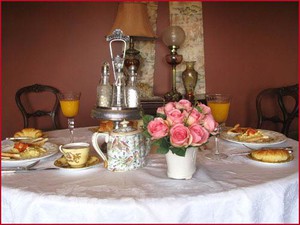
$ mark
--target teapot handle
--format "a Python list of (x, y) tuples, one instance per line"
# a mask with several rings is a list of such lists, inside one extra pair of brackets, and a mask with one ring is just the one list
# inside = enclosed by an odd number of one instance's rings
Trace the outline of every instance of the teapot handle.
[(108, 165), (108, 161), (107, 158), (103, 152), (100, 148), (98, 144), (98, 137), (103, 136), (105, 137), (105, 142), (107, 143), (109, 139), (109, 134), (105, 133), (99, 133), (97, 132), (92, 135), (92, 144), (97, 153), (98, 153), (103, 160), (104, 162), (104, 166), (106, 169)]

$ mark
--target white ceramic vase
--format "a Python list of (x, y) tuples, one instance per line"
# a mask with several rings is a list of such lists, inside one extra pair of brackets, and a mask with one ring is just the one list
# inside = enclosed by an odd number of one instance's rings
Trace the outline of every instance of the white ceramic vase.
[(169, 178), (178, 179), (191, 179), (196, 170), (196, 161), (198, 149), (198, 147), (189, 147), (186, 149), (186, 153), (184, 157), (174, 154), (169, 150), (167, 154), (166, 153), (167, 170), (167, 174)]

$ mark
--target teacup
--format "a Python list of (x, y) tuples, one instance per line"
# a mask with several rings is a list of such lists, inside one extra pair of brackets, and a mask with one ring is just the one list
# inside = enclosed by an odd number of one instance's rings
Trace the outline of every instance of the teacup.
[(71, 166), (69, 167), (77, 168), (84, 167), (88, 159), (89, 155), (90, 145), (89, 143), (82, 142), (79, 142), (75, 143), (69, 143), (64, 145), (60, 145), (59, 148), (59, 149), (63, 154), (67, 161), (67, 163)]

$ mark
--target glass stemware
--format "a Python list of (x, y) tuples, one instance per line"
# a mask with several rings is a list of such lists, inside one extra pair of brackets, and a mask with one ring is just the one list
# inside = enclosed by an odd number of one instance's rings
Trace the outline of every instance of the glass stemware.
[(64, 116), (67, 117), (68, 121), (68, 128), (70, 132), (70, 142), (73, 143), (74, 141), (74, 130), (75, 124), (74, 117), (77, 116), (79, 109), (79, 102), (81, 94), (80, 92), (70, 91), (66, 92), (64, 92), (58, 93), (58, 97), (60, 102), (61, 109)]
[(215, 151), (216, 152), (205, 155), (207, 158), (217, 160), (224, 159), (228, 157), (225, 153), (220, 153), (219, 148), (219, 136), (223, 127), (225, 127), (225, 123), (228, 117), (230, 105), (231, 97), (230, 95), (220, 94), (207, 94), (206, 97), (207, 104), (211, 109), (212, 114), (215, 120), (218, 124), (218, 125), (215, 131)]

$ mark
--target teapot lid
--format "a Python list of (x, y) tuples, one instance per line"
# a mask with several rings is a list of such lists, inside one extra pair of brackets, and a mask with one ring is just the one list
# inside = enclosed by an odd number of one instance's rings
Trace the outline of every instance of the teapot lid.
[(124, 119), (120, 124), (121, 126), (118, 128), (112, 131), (112, 133), (122, 135), (122, 134), (127, 135), (138, 133), (141, 132), (136, 129), (130, 126), (128, 126), (129, 123), (130, 122)]

